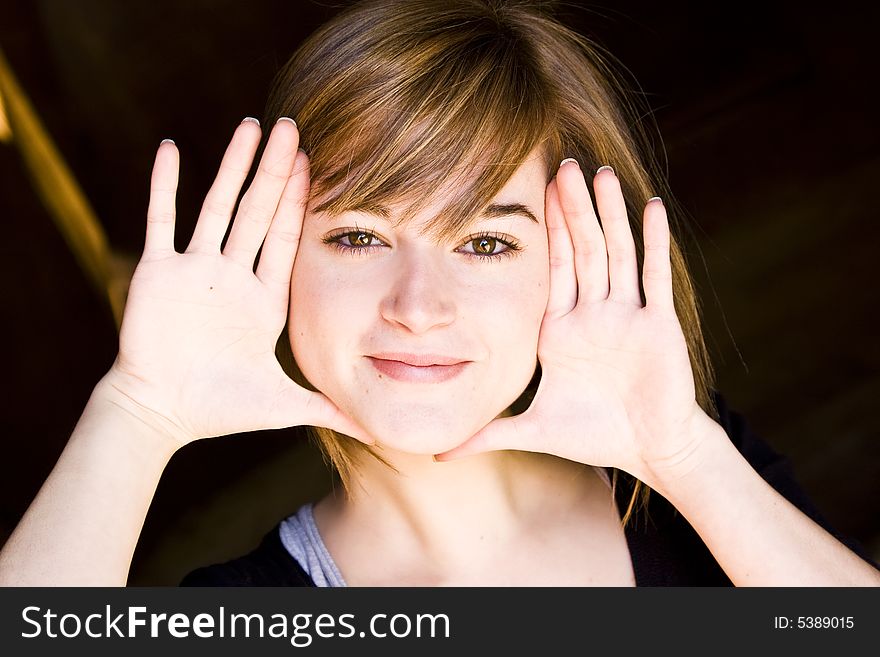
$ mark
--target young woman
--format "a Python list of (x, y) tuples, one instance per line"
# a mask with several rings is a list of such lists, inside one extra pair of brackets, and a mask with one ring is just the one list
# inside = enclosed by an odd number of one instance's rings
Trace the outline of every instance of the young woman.
[[(0, 556), (0, 581), (7, 584), (124, 584), (142, 524), (162, 471), (175, 450), (196, 439), (262, 429), (310, 424), (345, 488), (301, 509), (276, 527), (250, 556), (192, 572), (185, 584), (266, 585), (622, 585), (732, 583), (738, 585), (878, 585), (880, 573), (858, 545), (834, 533), (790, 479), (781, 459), (737, 420), (714, 390), (694, 290), (673, 233), (675, 208), (611, 70), (586, 40), (527, 3), (477, 0), (395, 2), (379, 0), (352, 6), (304, 43), (280, 74), (270, 103), (271, 129), (254, 181), (232, 213), (262, 136), (257, 120), (245, 119), (234, 134), (185, 253), (174, 252), (178, 152), (164, 141), (156, 155), (143, 256), (132, 280), (115, 364), (97, 386), (61, 458)], [(277, 348), (284, 333), (291, 349)]]

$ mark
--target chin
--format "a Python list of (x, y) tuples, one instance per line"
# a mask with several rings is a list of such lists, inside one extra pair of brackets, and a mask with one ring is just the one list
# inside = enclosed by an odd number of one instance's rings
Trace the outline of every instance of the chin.
[(431, 418), (395, 418), (392, 422), (387, 418), (377, 418), (357, 417), (359, 421), (377, 441), (377, 445), (383, 449), (409, 454), (430, 455), (447, 451), (465, 442), (487, 423), (474, 422), (466, 423), (460, 419), (443, 421), (435, 416)]

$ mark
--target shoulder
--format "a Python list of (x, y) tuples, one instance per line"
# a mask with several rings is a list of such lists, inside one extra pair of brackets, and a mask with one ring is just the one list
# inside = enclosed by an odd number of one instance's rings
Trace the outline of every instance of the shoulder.
[(182, 580), (179, 586), (223, 587), (314, 586), (314, 582), (293, 557), (289, 553), (281, 541), (277, 524), (253, 551), (243, 556), (228, 561), (199, 568), (189, 573)]

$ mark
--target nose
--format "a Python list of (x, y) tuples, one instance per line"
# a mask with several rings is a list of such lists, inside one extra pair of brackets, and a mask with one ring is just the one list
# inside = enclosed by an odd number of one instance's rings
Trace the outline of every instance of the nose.
[(445, 269), (441, 260), (423, 252), (413, 252), (400, 255), (389, 290), (382, 300), (380, 306), (381, 315), (386, 321), (404, 327), (414, 334), (422, 334), (434, 328), (452, 324), (456, 315), (456, 306), (453, 296), (452, 274)]

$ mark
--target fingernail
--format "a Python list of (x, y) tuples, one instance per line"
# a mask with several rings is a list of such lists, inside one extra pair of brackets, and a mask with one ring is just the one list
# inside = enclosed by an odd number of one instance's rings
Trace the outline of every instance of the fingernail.
[(658, 201), (662, 204), (663, 203), (662, 198), (658, 196), (655, 196), (648, 199), (647, 203), (649, 203), (653, 201)]
[(569, 162), (574, 162), (579, 168), (579, 164), (575, 158), (567, 158), (563, 160), (562, 161), (559, 166), (560, 168), (564, 165)]
[(174, 140), (170, 139), (163, 139), (160, 144), (160, 146), (163, 144), (168, 143), (175, 144)]
[(298, 127), (294, 119), (284, 116), (279, 118), (277, 122), (286, 121), (291, 122), (294, 126)]
[(242, 123), (248, 122), (252, 122), (256, 124), (257, 126), (261, 126), (259, 120), (253, 117), (245, 117), (242, 121)]
[(613, 168), (609, 165), (605, 165), (596, 170), (596, 176), (604, 170), (608, 170), (614, 175), (616, 175)]

